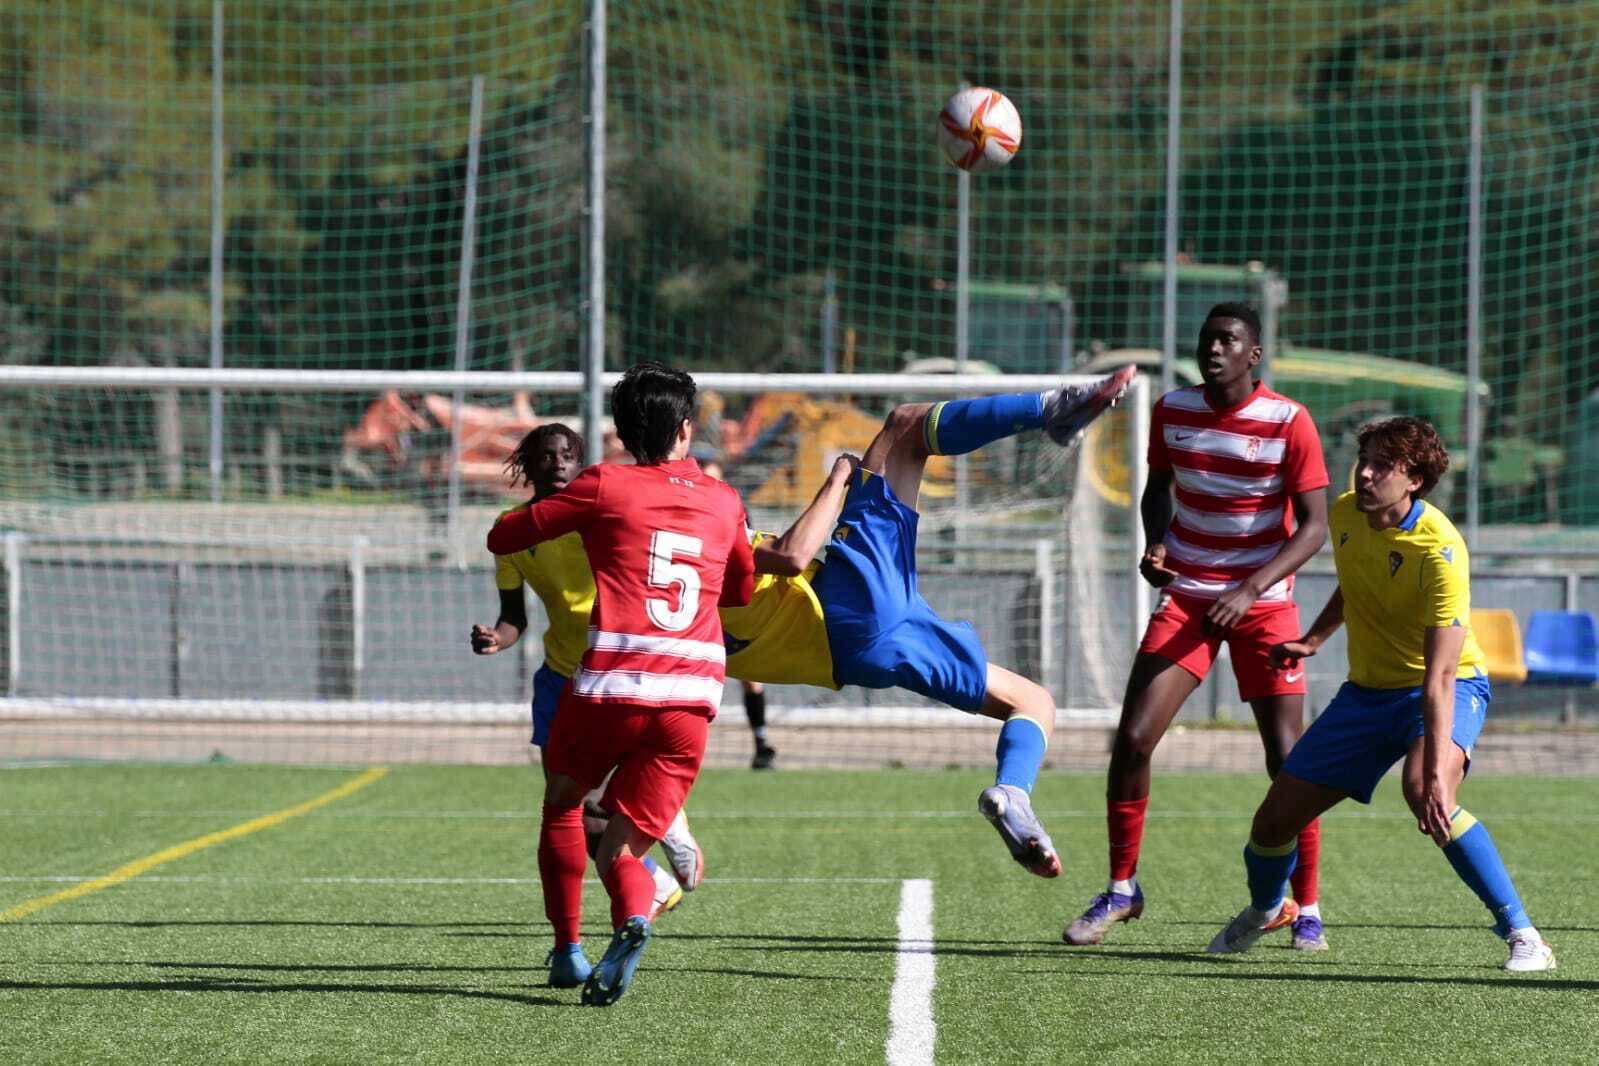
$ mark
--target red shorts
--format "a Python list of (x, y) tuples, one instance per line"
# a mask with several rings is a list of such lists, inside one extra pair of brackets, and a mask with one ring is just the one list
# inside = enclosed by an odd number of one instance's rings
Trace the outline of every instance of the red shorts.
[(710, 720), (703, 709), (647, 707), (628, 704), (589, 702), (573, 696), (569, 687), (561, 699), (544, 753), (547, 770), (573, 778), (586, 792), (596, 787), (615, 769), (600, 803), (607, 811), (627, 816), (642, 832), (660, 840), (682, 807), (703, 762)]
[(1205, 634), (1201, 623), (1211, 605), (1208, 601), (1163, 595), (1149, 621), (1138, 651), (1166, 658), (1203, 681), (1217, 657), (1223, 638), (1228, 644), (1241, 700), (1247, 701), (1280, 695), (1303, 694), (1307, 691), (1304, 662), (1290, 668), (1279, 668), (1270, 661), (1269, 650), (1275, 644), (1300, 639), (1298, 608), (1292, 604), (1252, 609), (1225, 638)]

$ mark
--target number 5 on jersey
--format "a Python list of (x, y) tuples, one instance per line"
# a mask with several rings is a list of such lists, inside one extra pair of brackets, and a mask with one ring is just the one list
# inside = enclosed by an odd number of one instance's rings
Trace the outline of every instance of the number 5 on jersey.
[(680, 631), (688, 628), (698, 614), (702, 578), (692, 564), (676, 561), (680, 558), (698, 559), (703, 553), (703, 539), (673, 532), (658, 530), (652, 533), (648, 582), (651, 587), (677, 590), (677, 605), (674, 610), (668, 598), (647, 597), (645, 603), (648, 616), (655, 625), (667, 631)]

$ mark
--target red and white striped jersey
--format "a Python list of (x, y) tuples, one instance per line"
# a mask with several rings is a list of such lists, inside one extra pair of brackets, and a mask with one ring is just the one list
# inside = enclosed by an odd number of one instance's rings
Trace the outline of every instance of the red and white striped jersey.
[[(1238, 405), (1222, 411), (1212, 408), (1201, 386), (1181, 389), (1163, 395), (1154, 408), (1148, 454), (1150, 469), (1173, 471), (1176, 509), (1165, 536), (1166, 565), (1179, 575), (1165, 591), (1201, 600), (1213, 600), (1271, 561), (1292, 533), (1291, 497), (1329, 484), (1319, 435), (1308, 412), (1299, 404), (1257, 383), (1252, 393)], [(1272, 609), (1291, 604), (1292, 574), (1261, 594), (1254, 609)]]
[(575, 530), (580, 534), (595, 580), (596, 595), (588, 629), (588, 647), (572, 680), (574, 696), (596, 702), (695, 708), (713, 718), (720, 704), (725, 674), (725, 651), (718, 607), (746, 605), (753, 585), (754, 565), (742, 504), (731, 486), (703, 474), (695, 461), (689, 459), (648, 466), (601, 464), (587, 468), (559, 493), (505, 514), (488, 535), (488, 550), (502, 556)]

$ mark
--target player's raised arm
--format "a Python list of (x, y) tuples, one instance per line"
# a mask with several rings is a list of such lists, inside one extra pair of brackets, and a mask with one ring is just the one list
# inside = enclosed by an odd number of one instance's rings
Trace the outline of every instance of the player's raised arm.
[(592, 519), (599, 500), (601, 484), (601, 467), (593, 466), (583, 471), (560, 492), (507, 513), (491, 529), (487, 538), (487, 549), (495, 555), (508, 555), (581, 528)]
[(855, 472), (859, 467), (859, 458), (847, 453), (838, 457), (817, 495), (790, 527), (781, 535), (763, 540), (754, 550), (755, 572), (791, 576), (802, 573), (829, 538)]

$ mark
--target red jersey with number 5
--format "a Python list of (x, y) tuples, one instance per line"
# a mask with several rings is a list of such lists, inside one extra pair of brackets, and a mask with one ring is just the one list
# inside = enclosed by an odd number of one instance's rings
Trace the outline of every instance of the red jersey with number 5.
[(579, 532), (595, 579), (596, 595), (588, 632), (588, 647), (572, 680), (574, 696), (595, 702), (694, 708), (713, 718), (720, 703), (725, 675), (725, 652), (718, 605), (739, 606), (749, 602), (755, 569), (742, 505), (735, 489), (704, 474), (692, 459), (647, 466), (604, 464), (588, 467), (561, 492), (504, 515), (488, 535), (488, 549), (496, 555), (509, 554), (572, 531)]

